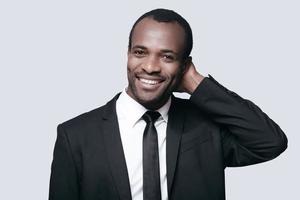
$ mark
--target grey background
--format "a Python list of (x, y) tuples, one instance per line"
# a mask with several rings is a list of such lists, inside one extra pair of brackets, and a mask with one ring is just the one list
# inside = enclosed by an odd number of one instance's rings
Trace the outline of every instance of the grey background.
[(29, 0), (25, 1), (17, 0), (6, 1), (2, 0), (0, 4), (0, 132), (0, 199), (29, 199), (36, 200), (47, 199), (52, 154), (56, 135), (56, 126), (62, 122), (104, 104), (117, 92), (121, 91), (127, 84), (126, 73), (126, 54), (129, 31), (134, 21), (143, 13), (153, 8), (162, 7), (176, 10), (190, 22), (194, 33), (194, 48), (192, 54), (197, 69), (204, 75), (210, 74), (221, 83), (230, 89), (258, 104), (270, 117), (278, 123), (289, 137), (289, 149), (278, 158), (270, 162), (248, 167), (226, 169), (226, 185), (227, 199), (233, 200), (272, 199), (299, 199), (299, 136), (299, 79), (300, 65), (299, 56), (300, 50), (299, 5), (298, 1), (287, 0), (217, 1), (126, 1), (79, 1), (57, 0), (47, 1)]

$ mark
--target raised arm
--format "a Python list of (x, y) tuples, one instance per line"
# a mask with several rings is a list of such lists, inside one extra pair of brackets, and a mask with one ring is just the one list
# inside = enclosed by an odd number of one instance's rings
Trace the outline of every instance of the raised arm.
[(192, 62), (191, 61), (183, 77), (180, 91), (189, 93), (191, 96), (190, 100), (203, 112), (207, 114), (211, 120), (220, 125), (223, 142), (224, 162), (226, 166), (243, 166), (266, 161), (275, 158), (287, 148), (287, 139), (285, 135), (278, 125), (263, 112), (260, 108), (250, 101), (242, 98), (233, 92), (224, 87), (211, 77), (212, 76), (206, 77), (197, 72)]

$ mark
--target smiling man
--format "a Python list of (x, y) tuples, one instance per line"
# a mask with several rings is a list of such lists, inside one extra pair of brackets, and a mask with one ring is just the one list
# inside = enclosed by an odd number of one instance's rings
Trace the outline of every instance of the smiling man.
[[(49, 200), (88, 200), (105, 199), (110, 200), (119, 199), (146, 200), (187, 199), (218, 200), (225, 199), (225, 188), (224, 171), (226, 167), (250, 165), (270, 160), (276, 157), (287, 148), (287, 138), (278, 125), (274, 122), (254, 104), (222, 86), (210, 76), (206, 77), (197, 71), (190, 56), (193, 42), (191, 29), (187, 21), (174, 11), (163, 9), (156, 9), (142, 15), (133, 25), (129, 38), (127, 70), (128, 86), (105, 105), (92, 111), (83, 114), (59, 125), (57, 140), (55, 145), (50, 184)], [(173, 96), (172, 92), (185, 92), (191, 95), (190, 99), (180, 99)]]
[(128, 95), (147, 108), (154, 110), (159, 108), (164, 105), (178, 85), (180, 83), (184, 68), (184, 63), (183, 53), (185, 49), (184, 30), (178, 23), (174, 22), (164, 23), (156, 21), (153, 19), (148, 17), (140, 21), (135, 27), (131, 37), (132, 37), (131, 42), (129, 45), (128, 54), (128, 79), (129, 85), (127, 91)]

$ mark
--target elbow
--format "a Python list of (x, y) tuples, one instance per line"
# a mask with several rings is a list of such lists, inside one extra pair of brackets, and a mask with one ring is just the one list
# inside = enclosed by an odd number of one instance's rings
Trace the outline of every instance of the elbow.
[(269, 160), (273, 159), (277, 157), (286, 150), (288, 145), (288, 141), (287, 137), (281, 128), (276, 124), (272, 126), (270, 125), (265, 129), (266, 141), (265, 139), (266, 155), (265, 159)]
[(280, 153), (284, 152), (287, 148), (288, 144), (288, 140), (285, 134), (283, 134), (283, 136), (279, 143), (278, 148), (279, 146), (280, 152)]
[(270, 155), (271, 160), (272, 159), (277, 157), (287, 149), (288, 144), (288, 140), (285, 134), (282, 134), (280, 138), (278, 138), (272, 142), (272, 151)]

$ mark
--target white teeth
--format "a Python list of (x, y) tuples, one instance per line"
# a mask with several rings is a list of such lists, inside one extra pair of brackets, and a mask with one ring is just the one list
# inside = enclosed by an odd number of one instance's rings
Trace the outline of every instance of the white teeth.
[(151, 80), (140, 78), (140, 81), (147, 84), (154, 85), (158, 84), (159, 82), (160, 81)]

